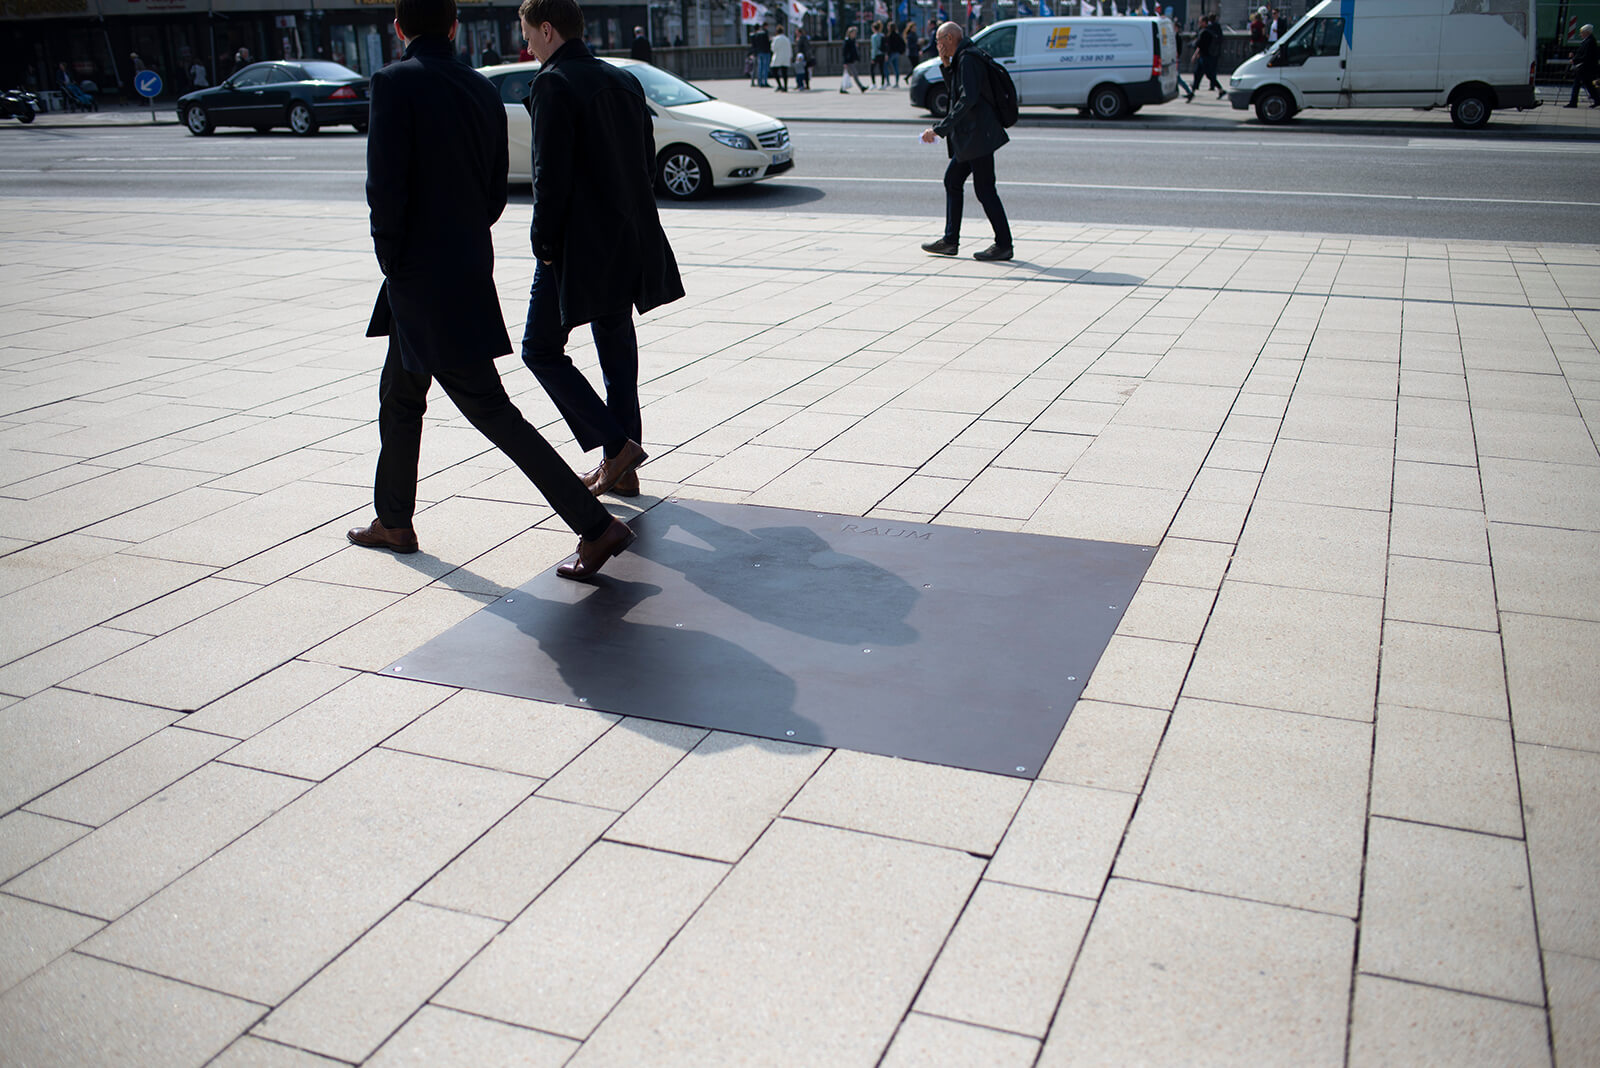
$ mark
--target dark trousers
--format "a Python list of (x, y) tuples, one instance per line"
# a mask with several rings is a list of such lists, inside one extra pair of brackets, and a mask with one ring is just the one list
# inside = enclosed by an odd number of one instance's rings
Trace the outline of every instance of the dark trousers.
[(1580, 88), (1586, 89), (1592, 104), (1600, 103), (1600, 96), (1597, 92), (1594, 83), (1596, 72), (1592, 70), (1575, 70), (1573, 74), (1574, 79), (1569, 104), (1575, 106), (1579, 101)]
[(1220, 93), (1223, 89), (1218, 81), (1217, 75), (1219, 59), (1214, 56), (1202, 56), (1199, 60), (1195, 74), (1195, 89), (1198, 90), (1201, 86), (1202, 79), (1209, 79), (1210, 87)]
[(435, 378), (465, 418), (520, 468), (568, 526), (582, 538), (598, 537), (611, 522), (611, 516), (549, 444), (509, 400), (492, 360), (430, 375), (408, 372), (402, 365), (396, 341), (392, 335), (380, 382), (379, 428), (381, 444), (375, 480), (374, 500), (377, 516), (386, 528), (411, 528), (415, 509), (422, 426), (430, 384)]
[(959, 241), (964, 199), (964, 186), (968, 176), (972, 176), (974, 192), (994, 230), (996, 244), (1009, 249), (1013, 242), (1007, 219), (996, 189), (993, 153), (964, 162), (952, 157), (945, 173), (944, 180), (947, 216), (944, 238), (952, 242)]
[(562, 327), (555, 270), (541, 262), (536, 265), (521, 355), (562, 415), (578, 444), (586, 452), (603, 445), (607, 457), (616, 455), (628, 440), (641, 441), (642, 429), (637, 389), (638, 369), (637, 341), (630, 309), (594, 320), (590, 325), (606, 393), (604, 402), (564, 351), (570, 332)]

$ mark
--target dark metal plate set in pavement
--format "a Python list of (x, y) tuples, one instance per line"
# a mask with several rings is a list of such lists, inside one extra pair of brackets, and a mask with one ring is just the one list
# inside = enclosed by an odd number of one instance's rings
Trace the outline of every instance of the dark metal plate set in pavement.
[(944, 526), (914, 524), (747, 505), (668, 500), (631, 521), (639, 539), (590, 583), (571, 582), (546, 571), (398, 661), (387, 671), (415, 679), (780, 740), (849, 749), (1031, 779), (1036, 777), (1154, 555), (1148, 547)]

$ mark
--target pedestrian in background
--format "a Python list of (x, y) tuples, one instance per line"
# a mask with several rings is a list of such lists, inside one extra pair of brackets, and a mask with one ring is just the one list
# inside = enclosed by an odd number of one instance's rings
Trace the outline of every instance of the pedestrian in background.
[(797, 29), (794, 50), (794, 65), (795, 87), (797, 91), (810, 91), (811, 66), (810, 41), (802, 26)]
[(775, 26), (775, 34), (771, 40), (772, 56), (771, 72), (776, 85), (776, 92), (787, 92), (789, 75), (793, 61), (793, 43), (786, 33), (784, 25), (780, 23)]
[(1571, 68), (1574, 80), (1570, 100), (1565, 106), (1569, 108), (1577, 108), (1580, 86), (1587, 89), (1591, 101), (1590, 108), (1600, 107), (1600, 96), (1597, 92), (1595, 81), (1600, 74), (1600, 46), (1596, 42), (1592, 25), (1587, 24), (1579, 28), (1580, 43), (1572, 55)]
[(754, 60), (753, 85), (760, 87), (768, 87), (771, 62), (771, 49), (770, 38), (764, 22), (750, 34), (750, 45)]
[(196, 59), (187, 70), (192, 90), (207, 88), (209, 84), (207, 72), (203, 63)]
[(850, 84), (853, 79), (858, 90), (863, 93), (867, 91), (867, 86), (863, 85), (855, 69), (859, 61), (858, 32), (857, 27), (852, 26), (847, 29), (841, 48), (841, 58), (842, 68), (840, 93), (848, 93)]
[(351, 544), (409, 555), (420, 547), (413, 524), (422, 429), (428, 391), (435, 378), (468, 421), (512, 459), (580, 539), (578, 555), (557, 569), (564, 578), (587, 578), (634, 540), (632, 531), (609, 513), (508, 398), (493, 361), (511, 350), (494, 281), (492, 227), (506, 204), (508, 151), (504, 106), (491, 82), (458, 61), (453, 42), (458, 29), (455, 0), (396, 0), (395, 32), (405, 56), (372, 75), (366, 187), (374, 248), (384, 280), (366, 335), (389, 338), (379, 389), (380, 449), (374, 485), (375, 521), (346, 533)]
[(1217, 72), (1222, 43), (1222, 35), (1219, 15), (1202, 15), (1196, 42), (1194, 74), (1195, 90), (1199, 90), (1203, 78), (1209, 80), (1211, 88), (1215, 89), (1219, 99), (1227, 95), (1217, 80)]
[(1268, 33), (1264, 18), (1267, 9), (1263, 7), (1259, 11), (1252, 13), (1249, 23), (1250, 47), (1252, 55), (1257, 54), (1264, 50), (1267, 44)]
[(907, 52), (908, 74), (921, 60), (921, 40), (917, 32), (915, 21), (906, 21), (903, 35)]
[(972, 176), (974, 191), (994, 231), (994, 242), (988, 249), (975, 253), (973, 258), (982, 261), (1010, 260), (1013, 255), (1013, 238), (995, 185), (994, 153), (1010, 140), (985, 90), (988, 77), (985, 57), (972, 47), (958, 23), (945, 22), (934, 38), (951, 98), (947, 113), (935, 126), (923, 130), (921, 141), (931, 144), (937, 137), (945, 137), (950, 161), (945, 172), (946, 220), (943, 237), (920, 247), (931, 254), (952, 256), (958, 253), (965, 183)]
[(887, 77), (885, 71), (884, 35), (882, 21), (874, 21), (871, 26), (869, 76), (870, 82), (875, 86), (887, 87)]
[(898, 27), (894, 22), (890, 22), (885, 34), (884, 47), (887, 70), (893, 74), (895, 88), (899, 86), (901, 58), (906, 52), (906, 43)]
[(630, 48), (630, 55), (632, 59), (648, 63), (653, 62), (653, 48), (642, 26), (635, 26), (634, 35)]

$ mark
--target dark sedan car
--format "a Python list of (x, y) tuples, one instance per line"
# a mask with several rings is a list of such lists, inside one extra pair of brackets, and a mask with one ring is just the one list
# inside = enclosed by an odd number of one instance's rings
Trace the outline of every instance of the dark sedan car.
[(261, 133), (282, 125), (301, 136), (313, 134), (322, 126), (346, 124), (363, 133), (367, 128), (369, 112), (369, 79), (341, 64), (323, 60), (257, 62), (234, 73), (219, 86), (194, 91), (178, 98), (177, 115), (193, 134), (204, 137), (220, 126), (252, 127)]

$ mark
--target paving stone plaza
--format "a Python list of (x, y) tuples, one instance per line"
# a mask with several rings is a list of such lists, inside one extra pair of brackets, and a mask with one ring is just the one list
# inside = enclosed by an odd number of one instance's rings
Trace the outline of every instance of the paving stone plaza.
[[(1600, 249), (1016, 223), (1018, 259), (1006, 265), (922, 256), (927, 220), (741, 211), (664, 210), (690, 296), (640, 320), (648, 463), (639, 499), (606, 502), (624, 518), (669, 496), (1152, 546), (1153, 562), (1036, 781), (724, 733), (392, 677), (387, 666), (570, 554), (574, 536), (436, 390), (424, 441), (417, 556), (351, 548), (343, 531), (370, 520), (380, 342), (361, 337), (378, 278), (360, 204), (9, 198), (0, 205), (0, 1065), (541, 1065), (1596, 1064), (1600, 1041)], [(531, 272), (525, 203), (496, 227), (502, 307), (519, 324)], [(499, 366), (516, 401), (576, 467), (589, 467), (528, 371), (510, 357)]]

